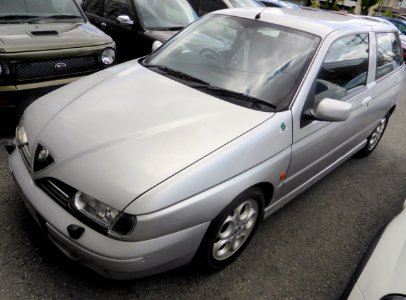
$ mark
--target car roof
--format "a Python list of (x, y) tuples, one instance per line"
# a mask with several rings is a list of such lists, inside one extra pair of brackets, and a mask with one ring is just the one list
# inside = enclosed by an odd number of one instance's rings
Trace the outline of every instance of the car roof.
[(381, 23), (384, 23), (388, 25), (396, 28), (396, 27), (390, 20), (383, 18), (371, 16), (359, 16), (359, 17), (370, 20)]
[(279, 5), (281, 7), (294, 7), (298, 5), (291, 3), (287, 1), (281, 0), (260, 0), (260, 2), (264, 3), (268, 3), (276, 5)]
[[(350, 15), (345, 15), (337, 13), (313, 9), (308, 9), (294, 10), (287, 8), (240, 8), (236, 9), (220, 10), (213, 13), (216, 14), (221, 14), (246, 18), (251, 19), (255, 19), (256, 14), (261, 13), (260, 21), (267, 22), (300, 30), (308, 32), (319, 36), (324, 37), (334, 31), (347, 29), (352, 27), (356, 28), (362, 26), (370, 27), (379, 26), (383, 26), (387, 27), (389, 31), (396, 31), (388, 25)], [(370, 30), (371, 28), (366, 29)]]
[(297, 5), (297, 4), (289, 2), (290, 1), (280, 0), (260, 0), (260, 2), (274, 3), (279, 4), (295, 5)]

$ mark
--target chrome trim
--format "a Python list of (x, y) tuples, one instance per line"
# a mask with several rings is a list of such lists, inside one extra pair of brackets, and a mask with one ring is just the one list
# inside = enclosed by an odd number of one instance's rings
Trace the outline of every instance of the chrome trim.
[(47, 180), (47, 184), (48, 183), (51, 185), (59, 192), (67, 199), (69, 199), (69, 195), (68, 195), (56, 185), (51, 181), (49, 180)]

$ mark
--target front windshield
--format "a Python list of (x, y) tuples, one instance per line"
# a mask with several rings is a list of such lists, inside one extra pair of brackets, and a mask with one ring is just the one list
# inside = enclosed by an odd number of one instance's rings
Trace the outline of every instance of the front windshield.
[(0, 22), (4, 22), (5, 18), (9, 21), (19, 21), (17, 22), (26, 21), (35, 18), (53, 16), (68, 16), (74, 18), (82, 18), (81, 14), (73, 0), (0, 0)]
[(136, 3), (141, 16), (141, 18), (145, 28), (154, 29), (182, 28), (195, 21), (198, 17), (193, 9), (187, 1), (188, 0), (137, 0)]
[(229, 1), (233, 8), (241, 8), (254, 7), (258, 7), (263, 6), (262, 4), (254, 0), (229, 0)]
[[(181, 72), (212, 86), (249, 96), (266, 102), (279, 109), (284, 109), (290, 104), (320, 41), (319, 37), (297, 30), (255, 20), (221, 15), (212, 15), (200, 19), (163, 46), (143, 62), (146, 67), (163, 66)], [(193, 83), (188, 84), (193, 87), (197, 85)], [(201, 90), (210, 93), (209, 89)]]

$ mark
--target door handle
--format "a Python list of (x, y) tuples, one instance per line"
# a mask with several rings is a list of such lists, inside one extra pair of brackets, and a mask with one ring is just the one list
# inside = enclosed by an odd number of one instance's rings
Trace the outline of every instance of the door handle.
[(368, 106), (370, 101), (372, 100), (372, 97), (370, 96), (367, 97), (362, 100), (362, 105), (366, 105), (365, 104)]
[(103, 30), (106, 29), (107, 25), (106, 23), (102, 22), (100, 25)]

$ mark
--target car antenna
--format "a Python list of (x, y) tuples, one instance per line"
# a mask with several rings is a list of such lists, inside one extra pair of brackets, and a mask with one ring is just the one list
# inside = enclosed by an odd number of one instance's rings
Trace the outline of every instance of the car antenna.
[(265, 10), (267, 7), (264, 7), (262, 11), (261, 9), (261, 13), (260, 11), (255, 17), (255, 21), (256, 20), (260, 19), (261, 15)]

